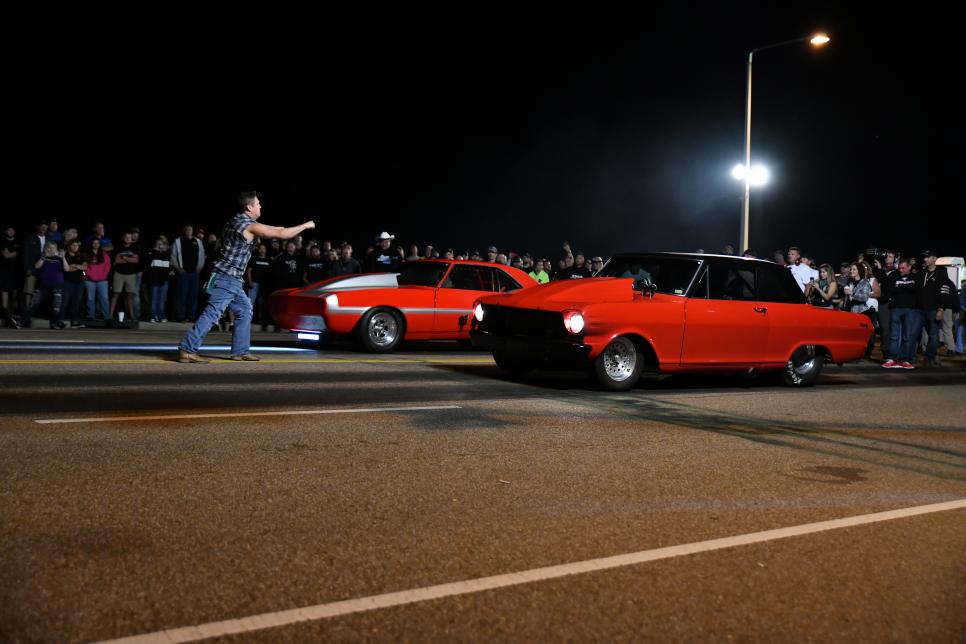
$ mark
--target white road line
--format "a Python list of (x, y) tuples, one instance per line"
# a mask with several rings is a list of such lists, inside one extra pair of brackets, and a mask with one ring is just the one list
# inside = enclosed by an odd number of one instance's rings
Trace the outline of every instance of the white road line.
[(711, 540), (565, 564), (372, 596), (250, 616), (234, 619), (160, 631), (112, 640), (111, 643), (144, 644), (186, 642), (253, 631), (402, 605), (531, 583), (580, 574), (624, 567), (659, 560), (797, 536), (950, 510), (966, 508), (966, 498), (952, 501), (800, 525)]
[(438, 406), (384, 407), (346, 409), (302, 410), (266, 412), (243, 412), (200, 414), (174, 414), (168, 415), (109, 417), (37, 419), (33, 422), (40, 424), (57, 424), (136, 421), (187, 419), (227, 418), (242, 417), (279, 416), (332, 414), (393, 412), (402, 411), (423, 411), (457, 409), (462, 407), (455, 405), (442, 405)]

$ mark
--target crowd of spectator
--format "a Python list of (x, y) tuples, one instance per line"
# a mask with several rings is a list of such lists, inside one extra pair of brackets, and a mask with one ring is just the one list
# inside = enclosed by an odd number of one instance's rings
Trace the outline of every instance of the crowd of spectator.
[[(219, 249), (219, 237), (186, 223), (173, 241), (161, 233), (149, 245), (142, 243), (138, 227), (125, 230), (115, 244), (100, 222), (82, 239), (75, 227), (61, 231), (57, 219), (37, 222), (32, 233), (19, 240), (14, 226), (6, 226), (0, 239), (0, 289), (3, 318), (9, 326), (30, 326), (37, 313), (46, 313), (51, 328), (83, 327), (95, 320), (108, 325), (116, 321), (193, 322), (205, 303), (205, 285)], [(912, 368), (919, 344), (923, 345), (925, 364), (938, 365), (940, 344), (948, 355), (962, 355), (964, 327), (960, 312), (966, 304), (966, 281), (957, 288), (936, 265), (936, 254), (928, 250), (916, 257), (901, 257), (893, 251), (839, 263), (837, 272), (831, 263), (819, 263), (793, 246), (786, 251), (776, 249), (768, 260), (788, 267), (812, 306), (847, 310), (869, 316), (880, 337), (885, 368)], [(604, 257), (575, 252), (566, 241), (555, 259), (502, 250), (492, 245), (482, 251), (411, 245), (407, 253), (388, 232), (381, 232), (358, 260), (350, 243), (297, 237), (286, 241), (273, 240), (256, 244), (244, 281), (254, 309), (253, 321), (266, 330), (272, 323), (266, 302), (273, 290), (302, 286), (335, 276), (377, 272), (396, 272), (403, 262), (429, 258), (484, 261), (509, 265), (524, 271), (539, 282), (593, 277), (604, 265)], [(720, 254), (736, 255), (733, 245), (725, 244)], [(754, 250), (745, 250), (742, 256), (756, 258)]]

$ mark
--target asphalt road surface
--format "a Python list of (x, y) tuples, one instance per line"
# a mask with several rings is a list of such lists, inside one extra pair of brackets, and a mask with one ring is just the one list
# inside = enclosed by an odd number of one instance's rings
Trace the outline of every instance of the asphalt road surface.
[(180, 329), (170, 325), (137, 331), (0, 331), (0, 642), (94, 641), (130, 637), (137, 641), (303, 642), (308, 641), (637, 641), (966, 642), (966, 373), (962, 359), (947, 359), (940, 368), (885, 372), (872, 362), (827, 367), (815, 388), (793, 391), (767, 379), (672, 377), (646, 380), (628, 394), (597, 392), (578, 374), (537, 374), (520, 382), (503, 378), (488, 355), (444, 343), (412, 345), (385, 357), (341, 347), (302, 351), (283, 334), (255, 334), (262, 363), (230, 362), (224, 332), (209, 335), (211, 365), (184, 365), (172, 361)]

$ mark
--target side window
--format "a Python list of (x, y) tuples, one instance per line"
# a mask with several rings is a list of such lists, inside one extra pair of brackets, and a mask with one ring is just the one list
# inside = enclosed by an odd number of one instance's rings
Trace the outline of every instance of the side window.
[(725, 265), (711, 265), (708, 270), (709, 276), (709, 295), (710, 299), (728, 300), (751, 301), (756, 299), (755, 280), (755, 273), (753, 269), (741, 268)]
[(498, 292), (510, 292), (522, 288), (520, 284), (515, 281), (509, 274), (502, 270), (497, 270), (496, 274), (498, 278)]
[(443, 288), (450, 288), (462, 290), (483, 291), (493, 292), (499, 290), (494, 269), (484, 267), (456, 265), (451, 271), (442, 285)]
[(780, 303), (805, 303), (803, 292), (796, 282), (790, 271), (779, 267), (759, 266), (757, 270), (758, 280), (757, 284), (758, 300)]

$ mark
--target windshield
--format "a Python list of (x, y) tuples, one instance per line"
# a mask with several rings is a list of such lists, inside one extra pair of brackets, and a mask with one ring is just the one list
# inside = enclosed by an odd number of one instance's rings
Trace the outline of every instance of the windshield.
[(675, 295), (684, 295), (688, 288), (699, 266), (699, 262), (694, 259), (671, 257), (640, 255), (621, 255), (611, 258), (595, 277), (616, 277), (640, 279), (644, 278), (656, 285), (658, 292)]
[(406, 263), (401, 266), (401, 271), (397, 278), (398, 284), (404, 285), (436, 286), (442, 278), (448, 267), (448, 263), (438, 262), (429, 262), (421, 263)]

